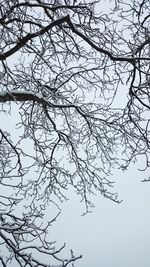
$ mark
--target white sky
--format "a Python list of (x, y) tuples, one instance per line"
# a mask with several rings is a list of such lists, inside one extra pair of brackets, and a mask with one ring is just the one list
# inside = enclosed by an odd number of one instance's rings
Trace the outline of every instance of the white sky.
[(73, 194), (71, 200), (63, 205), (62, 213), (55, 224), (52, 229), (51, 237), (54, 236), (54, 239), (67, 243), (67, 249), (72, 248), (76, 254), (83, 253), (83, 259), (76, 263), (76, 267), (125, 267), (150, 267), (150, 255), (149, 251), (150, 243), (150, 216), (149, 212), (150, 196), (149, 192), (150, 188), (150, 183), (141, 183), (140, 176), (141, 178), (141, 173), (137, 172), (135, 168), (137, 166), (132, 166), (126, 173), (118, 172), (116, 179), (118, 181), (115, 186), (120, 196), (124, 201), (119, 205), (111, 202), (111, 201), (98, 196), (94, 200), (96, 207), (93, 212), (85, 216), (81, 216), (81, 205)]
[[(50, 236), (50, 241), (57, 241), (57, 248), (65, 242), (66, 242), (66, 248), (62, 253), (62, 257), (68, 256), (70, 249), (73, 249), (75, 255), (77, 256), (81, 254), (84, 255), (82, 259), (77, 261), (75, 267), (82, 267), (150, 267), (150, 255), (149, 251), (150, 243), (150, 215), (149, 211), (150, 197), (150, 183), (142, 183), (143, 173), (137, 171), (139, 164), (138, 162), (137, 164), (132, 166), (125, 172), (114, 170), (114, 179), (116, 182), (113, 189), (118, 192), (119, 196), (124, 201), (119, 205), (114, 203), (109, 200), (105, 199), (100, 195), (92, 198), (95, 205), (96, 206), (93, 211), (85, 216), (81, 216), (84, 210), (84, 205), (78, 201), (80, 200), (73, 191), (68, 191), (69, 201), (65, 202), (61, 205), (62, 211), (57, 220), (50, 229), (49, 238)], [(4, 126), (4, 130), (10, 128), (13, 130), (15, 118), (14, 110), (12, 113), (13, 117), (7, 116), (1, 117), (1, 127)], [(54, 208), (50, 206), (46, 216), (51, 220), (55, 212)], [(17, 267), (15, 266), (9, 265), (12, 267)]]
[[(50, 241), (58, 240), (58, 244), (62, 245), (65, 241), (67, 243), (65, 251), (63, 251), (62, 256), (68, 255), (67, 252), (72, 248), (76, 256), (81, 254), (84, 255), (82, 259), (76, 262), (75, 267), (150, 267), (150, 251), (149, 253), (150, 244), (150, 183), (141, 183), (143, 173), (136, 171), (138, 164), (134, 166), (130, 166), (129, 170), (124, 173), (120, 171), (115, 171), (115, 177), (116, 183), (113, 190), (117, 191), (120, 197), (124, 201), (119, 205), (118, 205), (98, 195), (93, 200), (96, 207), (93, 209), (92, 213), (82, 216), (81, 215), (84, 210), (84, 206), (79, 202), (79, 198), (72, 192), (68, 192), (70, 200), (62, 204), (62, 212), (52, 227), (50, 234)], [(1, 128), (5, 122), (8, 126), (8, 121), (1, 121)], [(47, 215), (47, 216), (51, 215), (51, 206)], [(11, 127), (10, 122), (9, 123), (9, 127)]]

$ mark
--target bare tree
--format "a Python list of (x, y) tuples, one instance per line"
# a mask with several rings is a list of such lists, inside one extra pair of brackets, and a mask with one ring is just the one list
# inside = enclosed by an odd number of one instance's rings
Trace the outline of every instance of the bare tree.
[[(61, 258), (60, 253), (64, 246), (56, 250), (55, 243), (47, 241), (47, 232), (49, 227), (55, 220), (57, 216), (46, 223), (45, 216), (45, 211), (50, 203), (58, 203), (57, 198), (61, 201), (66, 199), (65, 191), (72, 186), (85, 204), (86, 212), (92, 205), (89, 196), (98, 191), (105, 197), (119, 203), (117, 194), (112, 191), (111, 171), (115, 168), (127, 169), (130, 163), (141, 157), (145, 157), (145, 170), (149, 168), (150, 162), (149, 156), (150, 150), (150, 121), (149, 117), (150, 101), (150, 9), (149, 0), (107, 1), (43, 0), (22, 1), (18, 0), (2, 0), (0, 12), (1, 42), (0, 50), (1, 72), (0, 94), (1, 114), (11, 114), (13, 109), (20, 117), (17, 127), (18, 134), (14, 137), (12, 131), (0, 130), (0, 236), (0, 241), (3, 248), (0, 257), (2, 267), (15, 261), (21, 266), (51, 266), (51, 258), (55, 259), (59, 266), (68, 266), (82, 256), (75, 257), (71, 250), (71, 257), (67, 260)], [(48, 259), (48, 265), (42, 260), (42, 255), (46, 255)], [(103, 7), (106, 2), (107, 12)], [(22, 211), (17, 214), (17, 207)]]

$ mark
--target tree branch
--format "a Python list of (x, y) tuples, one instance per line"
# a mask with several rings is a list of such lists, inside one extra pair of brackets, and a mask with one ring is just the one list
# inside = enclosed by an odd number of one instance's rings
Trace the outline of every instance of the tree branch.
[(26, 45), (27, 42), (38, 36), (42, 35), (47, 32), (55, 26), (58, 26), (64, 22), (67, 21), (67, 16), (66, 16), (62, 18), (61, 18), (57, 20), (56, 20), (39, 31), (36, 32), (31, 34), (31, 33), (28, 34), (24, 37), (18, 41), (17, 45), (12, 48), (8, 51), (0, 55), (0, 61), (4, 60), (15, 53), (16, 52)]

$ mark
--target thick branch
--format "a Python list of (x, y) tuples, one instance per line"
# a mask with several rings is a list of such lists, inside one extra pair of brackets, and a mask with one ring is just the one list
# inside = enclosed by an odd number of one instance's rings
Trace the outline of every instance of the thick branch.
[(77, 30), (74, 26), (70, 19), (70, 16), (68, 15), (64, 17), (53, 22), (39, 31), (35, 33), (31, 34), (28, 34), (20, 40), (19, 41), (16, 46), (13, 47), (13, 48), (6, 52), (0, 55), (0, 59), (1, 61), (12, 55), (26, 45), (27, 42), (32, 39), (41, 35), (42, 35), (47, 32), (55, 26), (59, 26), (61, 24), (65, 22), (67, 22), (73, 32), (82, 38), (87, 43), (93, 48), (97, 51), (104, 54), (109, 57), (112, 61), (118, 61), (127, 62), (133, 64), (134, 64), (135, 61), (140, 60), (150, 60), (149, 58), (141, 57), (134, 58), (132, 57), (118, 57), (114, 56), (108, 51), (98, 46), (93, 42), (86, 36), (82, 33)]
[(67, 16), (65, 17), (64, 17), (53, 22), (39, 31), (31, 34), (30, 33), (26, 35), (26, 36), (19, 40), (19, 41), (16, 46), (15, 46), (11, 49), (8, 51), (0, 55), (0, 59), (1, 61), (6, 59), (7, 58), (12, 55), (26, 45), (26, 43), (30, 40), (31, 40), (36, 37), (42, 35), (47, 32), (55, 26), (57, 26), (66, 21), (67, 20)]
[(83, 39), (93, 48), (97, 51), (106, 55), (113, 61), (119, 61), (128, 62), (133, 64), (135, 61), (140, 60), (150, 60), (150, 58), (141, 58), (137, 57), (139, 58), (123, 57), (118, 57), (114, 56), (108, 51), (102, 48), (101, 48), (95, 44), (87, 37), (76, 29), (71, 21), (69, 15), (67, 18), (69, 26), (71, 27), (71, 30)]
[[(42, 95), (34, 94), (32, 92), (28, 91), (24, 92), (18, 91), (19, 92), (13, 91), (9, 92), (11, 93), (5, 92), (1, 93), (0, 96), (0, 102), (6, 102), (11, 101), (12, 103), (12, 101), (16, 102), (17, 101), (22, 102), (31, 101), (35, 101), (40, 102), (44, 104), (43, 102), (44, 100), (42, 97)], [(42, 100), (42, 101), (40, 100), (41, 98)]]

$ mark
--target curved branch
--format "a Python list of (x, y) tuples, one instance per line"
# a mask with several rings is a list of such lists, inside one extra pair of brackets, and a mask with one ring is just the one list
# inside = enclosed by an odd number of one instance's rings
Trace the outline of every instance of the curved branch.
[(77, 30), (72, 23), (69, 15), (54, 21), (39, 31), (36, 32), (31, 34), (30, 33), (21, 39), (19, 41), (16, 46), (15, 46), (8, 51), (0, 55), (0, 61), (4, 60), (8, 57), (12, 55), (26, 45), (27, 42), (32, 39), (41, 35), (42, 35), (47, 32), (55, 26), (61, 26), (59, 25), (65, 22), (70, 26), (71, 30), (83, 39), (87, 43), (93, 48), (97, 51), (107, 56), (113, 61), (117, 61), (126, 62), (130, 63), (134, 65), (134, 62), (140, 60), (150, 60), (150, 58), (140, 57), (135, 58), (131, 57), (124, 57), (120, 56), (120, 57), (113, 56), (113, 54), (106, 50), (98, 46), (94, 43), (86, 36), (82, 33)]
[(42, 35), (47, 32), (55, 26), (58, 26), (64, 22), (67, 21), (67, 16), (66, 16), (62, 18), (61, 18), (57, 20), (56, 20), (45, 27), (39, 31), (36, 32), (31, 34), (31, 33), (28, 34), (24, 37), (18, 41), (17, 45), (12, 48), (8, 51), (0, 55), (0, 61), (4, 60), (15, 53), (16, 52), (26, 45), (27, 42), (38, 36)]

